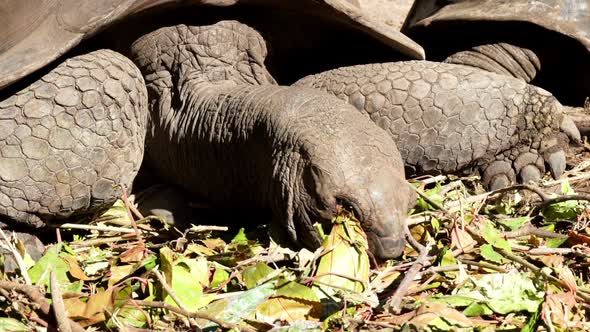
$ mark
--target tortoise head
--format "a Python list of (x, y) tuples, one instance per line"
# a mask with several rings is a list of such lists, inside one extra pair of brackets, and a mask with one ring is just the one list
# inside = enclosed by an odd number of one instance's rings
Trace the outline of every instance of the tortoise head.
[[(319, 158), (316, 150), (310, 164), (303, 166), (298, 214), (307, 224), (320, 223), (325, 227), (330, 225), (331, 220), (336, 214), (339, 206), (354, 214), (359, 221), (368, 238), (370, 251), (376, 256), (383, 259), (393, 258), (402, 254), (405, 244), (404, 225), (409, 205), (414, 202), (414, 194), (406, 183), (404, 170), (399, 153), (388, 135), (376, 128), (369, 138), (367, 132), (349, 133), (349, 137), (341, 138), (340, 144), (334, 145), (331, 151), (321, 150), (324, 158)], [(367, 139), (371, 144), (366, 144)]]

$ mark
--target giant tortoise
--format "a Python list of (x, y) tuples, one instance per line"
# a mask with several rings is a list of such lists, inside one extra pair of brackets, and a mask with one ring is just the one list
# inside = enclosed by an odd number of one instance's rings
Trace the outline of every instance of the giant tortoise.
[[(403, 247), (403, 216), (413, 197), (405, 185), (402, 161), (391, 136), (399, 138), (398, 132), (411, 134), (403, 142), (407, 164), (418, 165), (418, 171), (454, 171), (465, 166), (483, 166), (485, 179), (491, 187), (505, 185), (518, 174), (525, 180), (539, 176), (546, 160), (556, 177), (563, 169), (562, 141), (580, 136), (549, 94), (530, 86), (447, 65), (411, 62), (343, 68), (328, 80), (316, 75), (317, 82), (329, 82), (333, 88), (321, 87), (347, 99), (362, 113), (321, 91), (303, 87), (279, 87), (270, 72), (283, 84), (308, 74), (348, 64), (393, 60), (395, 54), (423, 56), (418, 46), (362, 15), (362, 11), (345, 1), (274, 2), (264, 1), (207, 1), (203, 3), (134, 1), (114, 1), (107, 5), (84, 2), (52, 6), (46, 19), (19, 35), (15, 28), (2, 61), (23, 62), (7, 72), (0, 112), (0, 213), (12, 224), (19, 222), (39, 226), (50, 220), (94, 211), (111, 203), (121, 193), (119, 185), (130, 186), (142, 159), (144, 141), (146, 149), (145, 160), (164, 178), (215, 205), (225, 205), (270, 208), (275, 219), (274, 225), (282, 225), (292, 239), (313, 247), (320, 243), (312, 222), (328, 223), (338, 204), (349, 207), (364, 224), (373, 252), (384, 259), (398, 255)], [(493, 89), (487, 94), (480, 92), (487, 87), (460, 83), (483, 77)], [(42, 50), (33, 42), (41, 37), (59, 50)], [(269, 40), (269, 72), (264, 63), (268, 51), (261, 35)], [(73, 45), (98, 31), (103, 31), (72, 50)], [(68, 36), (62, 44), (56, 41), (56, 30)], [(470, 144), (486, 135), (490, 132), (487, 144)], [(297, 83), (317, 86), (313, 77)], [(437, 139), (425, 124), (440, 131)], [(29, 52), (42, 52), (42, 58), (29, 56)], [(389, 135), (369, 120), (373, 120), (389, 131)], [(436, 113), (447, 119), (438, 124)], [(45, 64), (64, 53), (63, 59)], [(457, 134), (464, 134), (457, 145)]]
[[(283, 81), (338, 64), (356, 64), (360, 55), (369, 62), (396, 53), (411, 58), (423, 58), (422, 48), (390, 27), (366, 16), (362, 9), (342, 0), (308, 1), (209, 0), (176, 2), (171, 0), (47, 1), (1, 2), (0, 8), (5, 24), (0, 35), (0, 87), (0, 216), (9, 228), (21, 224), (38, 227), (76, 215), (91, 213), (112, 204), (125, 187), (130, 187), (144, 158), (160, 176), (217, 206), (257, 207), (271, 209), (274, 220), (295, 241), (311, 247), (321, 244), (312, 223), (328, 223), (339, 204), (350, 208), (361, 221), (369, 237), (371, 250), (380, 258), (399, 256), (404, 245), (403, 222), (413, 194), (405, 184), (403, 164), (392, 138), (354, 108), (328, 94), (308, 88), (278, 86), (264, 64), (268, 48), (257, 29), (271, 42), (269, 64)], [(256, 30), (234, 20), (250, 23)]]
[(503, 74), (522, 78), (551, 92), (563, 103), (569, 106), (581, 106), (590, 94), (590, 4), (589, 0), (518, 0), (506, 1), (484, 0), (448, 1), (430, 0), (417, 0), (404, 25), (403, 31), (418, 42), (425, 48), (428, 59), (468, 65)]

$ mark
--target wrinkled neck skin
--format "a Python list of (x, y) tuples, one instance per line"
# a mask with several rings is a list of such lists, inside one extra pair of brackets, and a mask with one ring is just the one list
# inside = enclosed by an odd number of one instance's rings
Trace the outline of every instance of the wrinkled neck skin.
[(392, 139), (365, 116), (337, 98), (314, 89), (276, 86), (262, 64), (266, 50), (260, 36), (251, 29), (236, 22), (221, 22), (207, 27), (179, 26), (161, 29), (139, 39), (132, 47), (136, 63), (144, 75), (150, 97), (150, 129), (146, 143), (149, 162), (171, 181), (219, 206), (270, 208), (278, 222), (283, 225), (291, 240), (309, 247), (318, 247), (321, 243), (312, 223), (321, 222), (327, 227), (336, 210), (337, 203), (350, 208), (361, 221), (369, 236), (373, 251), (379, 258), (399, 257), (404, 247), (403, 227), (407, 210), (413, 197), (406, 185), (401, 157)]

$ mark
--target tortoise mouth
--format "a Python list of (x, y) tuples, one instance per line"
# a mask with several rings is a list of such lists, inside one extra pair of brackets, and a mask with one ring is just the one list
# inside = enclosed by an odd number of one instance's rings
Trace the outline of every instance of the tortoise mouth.
[(367, 232), (367, 236), (369, 241), (369, 246), (373, 254), (377, 257), (385, 260), (400, 257), (404, 251), (406, 239), (402, 236), (378, 236), (375, 232), (371, 232)]

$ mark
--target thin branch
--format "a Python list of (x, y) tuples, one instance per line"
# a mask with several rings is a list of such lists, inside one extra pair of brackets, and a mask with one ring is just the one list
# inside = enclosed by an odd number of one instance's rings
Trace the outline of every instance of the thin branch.
[(111, 237), (99, 238), (81, 241), (76, 241), (68, 243), (69, 246), (78, 248), (83, 247), (89, 247), (98, 246), (104, 244), (112, 244), (116, 242), (119, 242), (131, 240), (135, 240), (135, 234), (126, 234), (126, 235)]
[(480, 262), (464, 259), (458, 259), (461, 263), (466, 265), (475, 266), (492, 270), (494, 270), (501, 273), (506, 273), (509, 272), (505, 269), (499, 266), (485, 262)]
[[(29, 297), (33, 302), (39, 306), (39, 310), (47, 317), (45, 318), (50, 318), (50, 306), (44, 296), (39, 290), (38, 288), (33, 286), (5, 280), (0, 280), (0, 287), (7, 290), (16, 291), (25, 295)], [(68, 319), (72, 332), (85, 332), (85, 329), (83, 328), (77, 323), (69, 319)]]
[(423, 251), (427, 249), (415, 239), (414, 238), (411, 233), (407, 224), (405, 224), (404, 227), (405, 237), (410, 245), (419, 253), (423, 252)]
[(65, 309), (65, 307), (58, 280), (55, 271), (52, 269), (50, 272), (50, 281), (52, 304), (54, 313), (56, 321), (58, 325), (59, 330), (63, 332), (72, 332)]
[[(133, 229), (122, 227), (107, 226), (93, 225), (78, 224), (70, 223), (65, 223), (59, 226), (61, 228), (71, 229), (94, 230), (106, 232), (115, 232), (127, 234), (136, 234), (136, 231)], [(141, 232), (149, 234), (153, 236), (158, 236), (158, 233), (145, 231), (141, 231)]]
[(538, 228), (530, 224), (528, 224), (523, 227), (515, 231), (506, 232), (502, 233), (505, 238), (515, 238), (533, 235), (540, 237), (549, 238), (556, 238), (565, 239), (569, 238), (569, 236), (541, 229)]
[(529, 250), (528, 251), (527, 249), (526, 254), (533, 255), (549, 255), (553, 254), (560, 255), (566, 255), (570, 254), (575, 253), (575, 250), (570, 248), (534, 248)]
[(152, 270), (152, 272), (157, 278), (160, 283), (164, 289), (168, 294), (182, 310), (187, 311), (185, 304), (177, 297), (175, 293), (167, 283), (167, 282), (164, 276), (157, 270)]
[(548, 205), (553, 204), (559, 203), (567, 201), (585, 201), (590, 202), (590, 195), (576, 194), (574, 195), (566, 195), (548, 199), (538, 204), (539, 207), (543, 207)]
[(391, 297), (388, 302), (388, 306), (390, 311), (398, 315), (401, 310), (400, 306), (403, 298), (408, 290), (410, 285), (419, 272), (425, 264), (427, 260), (427, 251), (429, 250), (424, 250), (417, 259), (412, 266), (406, 273), (403, 279), (394, 293)]
[(545, 193), (539, 188), (535, 186), (524, 184), (519, 184), (511, 186), (502, 188), (492, 191), (489, 196), (516, 190), (519, 191), (526, 190), (524, 191), (529, 191), (534, 193), (540, 197), (542, 201), (546, 201), (550, 199), (551, 199), (551, 197)]
[(430, 250), (430, 245), (425, 246), (419, 245), (420, 249), (420, 253), (418, 257), (408, 271), (406, 272), (404, 277), (393, 294), (388, 301), (386, 305), (387, 310), (392, 313), (397, 314), (401, 311), (401, 303), (403, 298), (408, 291), (410, 285), (420, 271), (426, 264), (430, 264), (429, 259), (428, 253)]
[(228, 231), (229, 228), (225, 226), (202, 225), (192, 225), (189, 229), (190, 232), (198, 233), (202, 232), (215, 231)]
[[(131, 208), (132, 204), (131, 205), (128, 198), (127, 191), (125, 185), (121, 185), (122, 191), (122, 198), (125, 205), (128, 217), (131, 224), (135, 232), (137, 238), (139, 242), (143, 243), (144, 241), (142, 234), (138, 228), (134, 218), (131, 212)], [(141, 212), (140, 214), (136, 209), (137, 213), (137, 214), (141, 216)]]

